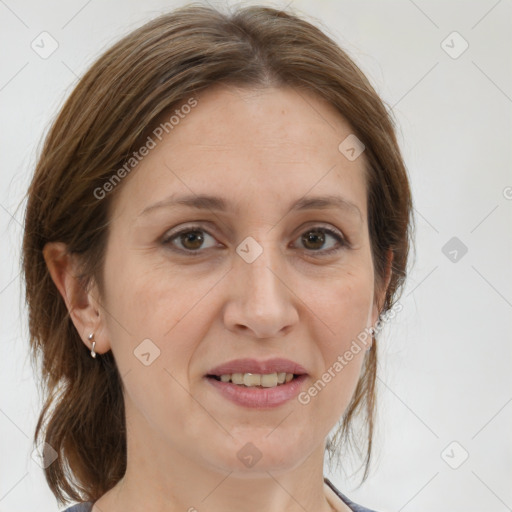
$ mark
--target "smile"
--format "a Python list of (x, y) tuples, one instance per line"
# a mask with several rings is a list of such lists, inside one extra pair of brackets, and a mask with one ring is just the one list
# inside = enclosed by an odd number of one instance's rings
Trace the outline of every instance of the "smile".
[[(220, 377), (210, 375), (205, 377), (206, 379), (221, 396), (238, 405), (250, 408), (264, 409), (277, 407), (284, 404), (298, 395), (308, 375), (284, 374), (284, 381), (279, 384), (279, 379), (283, 380), (283, 374), (276, 374), (262, 375), (246, 373), (242, 374), (238, 374), (225, 374)], [(267, 385), (261, 383), (262, 379)], [(245, 384), (246, 379), (249, 385)], [(259, 380), (260, 384), (255, 384)]]

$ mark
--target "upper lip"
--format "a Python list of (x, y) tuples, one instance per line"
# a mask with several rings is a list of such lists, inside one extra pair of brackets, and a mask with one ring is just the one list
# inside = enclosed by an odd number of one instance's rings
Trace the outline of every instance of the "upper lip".
[(272, 373), (290, 373), (299, 375), (308, 373), (300, 364), (290, 360), (282, 358), (275, 358), (262, 361), (247, 358), (245, 359), (238, 359), (230, 361), (215, 367), (208, 371), (207, 375), (219, 376), (228, 374), (241, 373), (271, 374)]

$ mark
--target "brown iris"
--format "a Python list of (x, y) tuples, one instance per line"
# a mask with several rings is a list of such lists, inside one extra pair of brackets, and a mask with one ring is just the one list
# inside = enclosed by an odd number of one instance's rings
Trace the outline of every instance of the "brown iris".
[(309, 231), (302, 236), (302, 240), (306, 246), (310, 243), (318, 245), (314, 247), (307, 247), (314, 249), (320, 249), (324, 245), (325, 241), (325, 234), (321, 231), (317, 230)]
[[(192, 230), (180, 235), (181, 242), (186, 249), (192, 250), (199, 249), (204, 241), (204, 237), (201, 231), (197, 230)], [(192, 245), (186, 245), (190, 243)]]

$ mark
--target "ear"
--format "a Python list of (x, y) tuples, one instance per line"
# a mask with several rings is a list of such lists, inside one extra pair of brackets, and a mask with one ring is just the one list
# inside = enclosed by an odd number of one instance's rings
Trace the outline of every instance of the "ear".
[(104, 323), (104, 315), (100, 315), (99, 295), (96, 284), (92, 283), (86, 288), (84, 283), (79, 278), (78, 260), (76, 256), (68, 252), (66, 244), (59, 242), (49, 242), (43, 249), (43, 255), (52, 279), (64, 300), (74, 325), (87, 348), (91, 349), (92, 345), (88, 338), (90, 333), (94, 333), (95, 353), (104, 353), (111, 349)]
[(376, 324), (379, 318), (381, 307), (384, 302), (386, 294), (392, 275), (393, 252), (390, 248), (387, 253), (386, 260), (387, 260), (385, 273), (384, 284), (380, 292), (376, 296), (374, 300), (372, 316), (372, 325)]

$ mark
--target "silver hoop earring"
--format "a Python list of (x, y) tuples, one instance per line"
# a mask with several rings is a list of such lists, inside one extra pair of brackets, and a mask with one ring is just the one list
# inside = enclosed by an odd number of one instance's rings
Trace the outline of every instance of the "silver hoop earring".
[(88, 337), (88, 340), (92, 342), (91, 356), (96, 359), (95, 344), (97, 342), (93, 341), (94, 335), (94, 333), (90, 333)]

